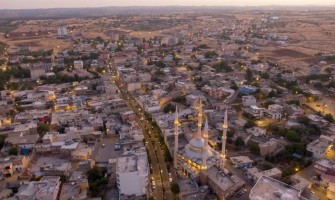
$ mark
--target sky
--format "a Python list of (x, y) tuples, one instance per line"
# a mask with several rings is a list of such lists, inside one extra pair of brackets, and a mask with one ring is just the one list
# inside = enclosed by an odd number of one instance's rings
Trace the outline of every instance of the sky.
[(63, 8), (70, 7), (94, 7), (117, 6), (165, 6), (169, 5), (192, 6), (249, 6), (272, 5), (335, 5), (335, 0), (232, 0), (178, 0), (0, 0), (0, 9), (19, 9), (42, 8), (55, 8), (59, 7)]

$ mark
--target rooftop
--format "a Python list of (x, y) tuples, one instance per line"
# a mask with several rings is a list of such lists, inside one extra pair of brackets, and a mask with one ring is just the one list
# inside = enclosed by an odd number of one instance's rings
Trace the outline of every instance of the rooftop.
[(144, 173), (148, 171), (148, 163), (146, 155), (144, 156), (139, 156), (132, 154), (128, 155), (118, 157), (117, 162), (117, 170), (116, 168), (117, 173), (122, 173), (133, 172), (137, 171), (141, 173)]
[(301, 191), (295, 188), (280, 181), (264, 176), (262, 176), (257, 182), (253, 188), (252, 188), (249, 196), (250, 200), (274, 200), (278, 199), (283, 200), (307, 200), (307, 199), (300, 196), (301, 192)]

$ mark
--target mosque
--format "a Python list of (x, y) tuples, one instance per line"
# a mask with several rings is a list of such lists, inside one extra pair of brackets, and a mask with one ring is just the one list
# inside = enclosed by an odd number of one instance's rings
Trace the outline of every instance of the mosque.
[(221, 152), (216, 151), (208, 145), (208, 120), (206, 119), (204, 127), (202, 131), (203, 117), (202, 103), (200, 98), (199, 103), (197, 121), (197, 132), (192, 134), (192, 138), (189, 142), (184, 148), (178, 148), (178, 129), (181, 124), (179, 121), (178, 111), (177, 108), (175, 112), (174, 123), (174, 140), (175, 138), (174, 147), (174, 167), (178, 172), (180, 174), (185, 177), (197, 177), (200, 171), (208, 169), (214, 165), (224, 169), (226, 158), (226, 144), (228, 125), (228, 121), (227, 110), (225, 111), (224, 124), (223, 124), (222, 147)]

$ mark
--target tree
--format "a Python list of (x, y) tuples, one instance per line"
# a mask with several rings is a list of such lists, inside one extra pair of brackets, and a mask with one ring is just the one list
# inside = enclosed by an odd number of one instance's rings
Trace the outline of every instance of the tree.
[(256, 126), (256, 124), (254, 120), (249, 119), (244, 125), (244, 129), (246, 129)]
[(217, 56), (217, 53), (214, 51), (207, 51), (204, 56), (206, 58), (212, 58)]
[(169, 103), (170, 104), (168, 104), (163, 108), (163, 112), (165, 113), (174, 112), (175, 110), (175, 106), (173, 106), (173, 105)]
[(3, 148), (5, 139), (7, 137), (4, 135), (0, 135), (0, 150)]
[(92, 197), (96, 197), (100, 196), (100, 197), (104, 196), (104, 194), (105, 188), (108, 182), (107, 178), (105, 178), (105, 171), (100, 168), (101, 167), (94, 166), (93, 168), (88, 170), (87, 172), (87, 176), (89, 184), (89, 191)]
[(227, 72), (232, 72), (233, 70), (226, 62), (220, 61), (213, 65), (213, 68), (217, 70), (219, 72), (225, 72), (229, 73)]
[(268, 93), (268, 98), (276, 97), (276, 91), (274, 90), (270, 90), (272, 91)]
[(10, 148), (8, 153), (10, 154), (8, 155), (12, 155), (17, 156), (18, 154), (18, 149), (16, 147), (12, 147)]
[(253, 73), (251, 69), (250, 71), (249, 67), (246, 71), (246, 79), (248, 83), (251, 83), (253, 80)]
[(179, 192), (180, 194), (180, 189), (178, 184), (176, 183), (172, 183), (170, 187), (171, 190), (176, 196)]
[(324, 114), (324, 119), (328, 121), (329, 122), (334, 123), (335, 121), (332, 115), (330, 114), (326, 114), (325, 116)]
[(270, 76), (267, 72), (263, 72), (262, 74), (261, 72), (261, 76), (260, 74), (261, 78), (265, 79), (269, 79), (270, 77)]
[(304, 116), (299, 118), (298, 117), (298, 122), (306, 126), (308, 126), (310, 121), (310, 119), (308, 117)]
[(285, 136), (286, 139), (293, 142), (299, 142), (300, 140), (300, 136), (299, 132), (298, 132), (294, 130), (287, 130)]
[(236, 145), (234, 146), (240, 147), (245, 145), (244, 141), (240, 136), (238, 137), (237, 138), (234, 143)]
[(249, 149), (251, 152), (252, 153), (256, 155), (260, 155), (260, 148), (258, 144), (257, 143), (253, 143), (249, 145)]
[(43, 136), (46, 132), (50, 131), (50, 126), (48, 124), (40, 123), (39, 125), (38, 123), (37, 131), (40, 136), (43, 137)]
[(262, 166), (263, 170), (268, 170), (273, 168), (273, 166), (271, 164), (267, 163), (263, 163)]

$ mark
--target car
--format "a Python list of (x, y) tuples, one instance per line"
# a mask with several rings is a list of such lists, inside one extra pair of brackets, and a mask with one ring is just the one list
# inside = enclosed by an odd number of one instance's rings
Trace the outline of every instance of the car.
[(117, 142), (114, 146), (114, 150), (116, 150), (116, 151), (121, 149), (121, 145), (118, 143)]

